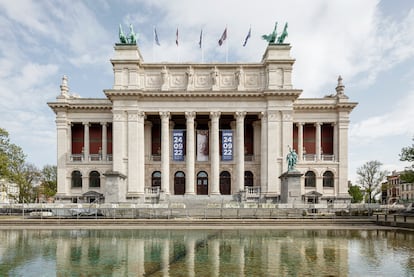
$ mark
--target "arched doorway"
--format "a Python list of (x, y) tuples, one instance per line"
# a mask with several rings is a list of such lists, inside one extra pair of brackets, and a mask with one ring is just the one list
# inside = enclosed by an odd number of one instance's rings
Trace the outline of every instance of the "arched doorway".
[(185, 174), (181, 171), (179, 171), (175, 173), (174, 180), (174, 194), (177, 195), (184, 195), (185, 193)]
[(253, 173), (250, 171), (245, 171), (244, 176), (244, 183), (245, 187), (247, 186), (252, 187), (254, 186)]
[(231, 176), (229, 172), (228, 171), (224, 171), (220, 173), (220, 193), (223, 195), (230, 195), (231, 193)]
[(197, 194), (200, 195), (208, 195), (208, 176), (206, 172), (204, 171), (200, 171), (197, 175)]
[(157, 187), (161, 188), (161, 172), (159, 171), (155, 171), (152, 173), (151, 186), (153, 187)]

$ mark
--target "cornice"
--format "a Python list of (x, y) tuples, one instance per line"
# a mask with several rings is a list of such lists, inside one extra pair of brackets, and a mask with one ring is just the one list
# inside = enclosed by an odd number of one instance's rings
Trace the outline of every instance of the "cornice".
[(60, 102), (49, 102), (47, 103), (50, 108), (56, 112), (56, 111), (67, 110), (100, 110), (105, 111), (105, 110), (109, 111), (112, 110), (112, 103), (108, 101), (108, 103), (80, 103)]
[(351, 111), (359, 104), (355, 102), (347, 102), (349, 103), (345, 103), (325, 104), (300, 104), (294, 103), (293, 105), (293, 109), (296, 110), (319, 110), (317, 111), (324, 110), (340, 110)]
[(134, 90), (128, 89), (130, 90), (104, 90), (105, 95), (110, 99), (120, 97), (124, 98), (125, 97), (141, 98), (144, 97), (157, 97), (161, 98), (170, 97), (194, 97), (192, 98), (201, 97), (224, 97), (228, 98), (241, 97), (289, 97), (298, 98), (303, 90), (296, 90), (292, 89), (288, 90), (265, 90), (267, 91), (260, 90), (252, 90), (236, 91), (232, 90), (224, 91), (187, 91), (183, 90), (171, 91), (164, 91)]

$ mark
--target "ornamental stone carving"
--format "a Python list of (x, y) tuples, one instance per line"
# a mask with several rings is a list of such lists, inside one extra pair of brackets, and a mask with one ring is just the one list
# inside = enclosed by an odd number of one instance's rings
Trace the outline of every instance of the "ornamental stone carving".
[(214, 68), (211, 73), (212, 86), (212, 90), (215, 91), (219, 90), (219, 72), (217, 68), (218, 67), (214, 67)]
[(123, 111), (113, 111), (113, 117), (114, 121), (124, 121), (126, 118), (125, 112)]
[(194, 88), (194, 71), (192, 66), (191, 65), (187, 71), (186, 70), (187, 80), (187, 90), (193, 90)]
[(216, 119), (220, 117), (221, 113), (222, 112), (215, 111), (217, 112), (210, 112), (210, 118), (212, 119)]
[(236, 113), (235, 111), (235, 116), (236, 120), (244, 119), (244, 118), (246, 114), (246, 112), (242, 111), (237, 111)]
[(161, 90), (163, 91), (167, 91), (169, 88), (169, 72), (166, 66), (164, 66), (161, 71), (161, 75), (162, 83)]
[(159, 112), (159, 114), (162, 120), (163, 119), (170, 119), (170, 112)]
[(194, 111), (190, 111), (192, 112), (185, 112), (185, 116), (187, 120), (194, 120), (195, 116), (196, 116), (196, 112)]

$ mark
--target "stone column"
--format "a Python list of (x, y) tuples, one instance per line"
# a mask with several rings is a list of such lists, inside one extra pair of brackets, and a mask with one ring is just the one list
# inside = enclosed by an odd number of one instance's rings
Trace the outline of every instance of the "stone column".
[(302, 161), (304, 159), (303, 154), (303, 129), (304, 123), (300, 122), (296, 124), (298, 128), (298, 161)]
[(314, 125), (316, 129), (316, 136), (315, 140), (316, 146), (315, 148), (316, 152), (316, 161), (322, 160), (321, 159), (321, 127), (322, 123), (318, 122)]
[(101, 124), (102, 128), (102, 139), (101, 158), (104, 161), (108, 160), (107, 159), (107, 124), (106, 122), (102, 122)]
[(268, 161), (267, 156), (267, 152), (268, 148), (267, 143), (268, 143), (267, 138), (267, 113), (265, 112), (261, 112), (259, 116), (260, 116), (261, 122), (261, 147), (260, 145), (261, 153), (260, 163), (261, 188), (262, 192), (266, 192), (268, 191), (267, 184), (267, 168), (268, 170), (267, 163)]
[(145, 153), (145, 159), (146, 161), (150, 161), (151, 160), (152, 152), (152, 122), (149, 121), (145, 121), (144, 125), (144, 129)]
[(253, 129), (253, 134), (254, 132), (253, 141), (253, 155), (254, 161), (257, 161), (260, 153), (260, 147), (261, 141), (260, 137), (261, 131), (261, 125), (260, 121), (256, 121), (252, 123)]
[(196, 114), (195, 112), (185, 112), (186, 120), (186, 177), (186, 184), (185, 195), (195, 195), (195, 136), (194, 121)]
[(89, 139), (89, 122), (83, 122), (84, 128), (84, 143), (83, 154), (83, 158), (85, 161), (89, 161), (89, 148), (90, 144)]
[(139, 145), (138, 136), (138, 111), (128, 111), (128, 156), (128, 177), (127, 181), (128, 183), (127, 192), (129, 197), (134, 197), (138, 192), (138, 179), (139, 173), (137, 168), (138, 166), (138, 143)]
[(169, 136), (169, 127), (170, 113), (168, 112), (160, 112), (161, 122), (161, 189), (167, 196), (170, 192), (170, 188), (169, 179), (170, 174), (169, 153), (169, 145), (170, 141)]
[(244, 120), (246, 113), (247, 112), (237, 112), (235, 113), (236, 123), (236, 183), (238, 186), (239, 191), (245, 190), (244, 189), (244, 172), (245, 168), (244, 147)]
[(210, 151), (211, 157), (211, 185), (210, 194), (215, 195), (220, 194), (219, 185), (219, 169), (220, 165), (219, 148), (219, 120), (221, 113), (219, 112), (210, 112), (211, 126), (211, 147)]
[(145, 134), (144, 129), (145, 113), (141, 111), (140, 110), (137, 114), (137, 144), (138, 148), (137, 167), (138, 174), (137, 185), (137, 192), (140, 196), (144, 195), (145, 179)]

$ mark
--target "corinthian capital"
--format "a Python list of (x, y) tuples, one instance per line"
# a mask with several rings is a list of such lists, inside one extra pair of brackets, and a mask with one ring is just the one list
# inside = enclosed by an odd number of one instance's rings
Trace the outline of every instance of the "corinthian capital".
[(170, 119), (170, 112), (159, 112), (159, 114), (162, 120), (163, 119)]

